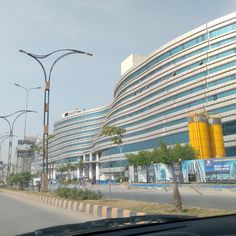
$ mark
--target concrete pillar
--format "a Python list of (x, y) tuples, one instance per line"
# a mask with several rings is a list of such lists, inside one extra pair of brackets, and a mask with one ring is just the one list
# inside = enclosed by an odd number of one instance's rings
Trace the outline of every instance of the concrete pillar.
[(96, 181), (100, 180), (100, 174), (99, 161), (99, 156), (97, 152), (96, 157)]
[(56, 174), (55, 163), (52, 164), (53, 168), (52, 177), (54, 179), (56, 179)]
[(51, 178), (51, 164), (48, 164), (48, 174), (50, 180)]
[(77, 179), (80, 178), (80, 170), (81, 169), (77, 168)]
[[(85, 178), (85, 166), (82, 171), (82, 174)], [(86, 161), (85, 158), (87, 156), (83, 155), (83, 163)]]
[(93, 168), (91, 161), (92, 163), (92, 153), (90, 153), (90, 156), (89, 161), (90, 159), (89, 168), (89, 179), (91, 179), (92, 181), (93, 177), (93, 170), (92, 166)]

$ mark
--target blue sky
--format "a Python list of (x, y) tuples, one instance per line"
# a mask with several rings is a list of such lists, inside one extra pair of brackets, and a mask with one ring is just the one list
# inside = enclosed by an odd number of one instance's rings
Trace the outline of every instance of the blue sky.
[[(210, 21), (236, 10), (236, 0), (230, 0), (110, 0), (0, 0), (0, 45), (1, 49), (0, 58), (1, 81), (0, 92), (1, 96), (0, 103), (0, 115), (6, 115), (20, 109), (24, 109), (25, 103), (25, 93), (22, 89), (15, 87), (13, 83), (18, 83), (26, 87), (44, 86), (44, 81), (42, 71), (38, 64), (28, 57), (17, 51), (21, 49), (38, 54), (44, 54), (60, 48), (71, 48), (94, 53), (93, 57), (82, 55), (73, 55), (66, 58), (57, 64), (52, 75), (50, 106), (50, 129), (53, 130), (53, 123), (60, 118), (63, 112), (77, 108), (82, 109), (88, 109), (93, 108), (111, 103), (115, 85), (120, 77), (120, 63), (132, 53), (143, 55), (148, 55), (162, 45), (182, 34)], [(29, 114), (27, 124), (27, 136), (42, 135), (43, 99), (43, 89), (31, 91), (29, 99), (29, 109), (37, 110), (39, 114)], [(14, 134), (19, 138), (23, 137), (24, 120), (22, 115), (15, 124)], [(8, 131), (8, 127), (5, 122), (0, 120), (0, 135)], [(6, 160), (8, 144), (6, 140), (3, 147), (2, 157)], [(53, 57), (45, 61), (47, 68), (54, 59)]]

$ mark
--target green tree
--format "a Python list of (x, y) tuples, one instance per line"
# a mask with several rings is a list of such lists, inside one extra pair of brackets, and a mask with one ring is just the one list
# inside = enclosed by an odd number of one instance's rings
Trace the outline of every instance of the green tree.
[[(120, 147), (123, 143), (123, 139), (125, 132), (126, 134), (126, 129), (120, 127), (114, 126), (104, 126), (102, 129), (101, 135), (103, 135), (109, 137), (110, 137), (110, 151), (111, 149), (111, 141), (114, 145), (115, 144)], [(111, 199), (111, 173), (110, 173), (109, 190), (109, 195)], [(110, 168), (111, 166), (111, 153), (110, 155)]]
[(148, 151), (141, 151), (136, 154), (131, 154), (133, 153), (127, 154), (125, 155), (128, 163), (128, 166), (135, 166), (133, 167), (141, 166), (145, 167), (147, 176), (148, 179), (148, 167), (152, 162), (153, 164), (153, 157), (152, 152)]
[(13, 185), (17, 185), (19, 188), (19, 189), (23, 190), (24, 188), (28, 187), (30, 182), (32, 181), (33, 177), (33, 175), (29, 172), (23, 172), (21, 173), (15, 174), (11, 174), (8, 178), (7, 183), (8, 181), (8, 185), (9, 183), (12, 188)]
[(114, 126), (104, 126), (102, 130), (101, 135), (107, 136), (111, 137), (111, 141), (115, 144), (117, 145), (121, 145), (123, 143), (123, 139), (125, 132), (126, 134), (126, 129), (120, 127)]
[(128, 166), (133, 166), (137, 167), (139, 164), (138, 155), (137, 154), (129, 153), (124, 156), (126, 157)]
[(12, 175), (11, 173), (7, 179), (7, 184), (11, 186), (11, 189), (14, 184), (17, 184), (17, 180), (16, 175), (12, 173)]
[(174, 164), (179, 162), (183, 160), (189, 160), (196, 159), (196, 153), (193, 149), (189, 144), (184, 145), (176, 144), (176, 145), (172, 147), (168, 147), (164, 142), (161, 142), (159, 147), (153, 149), (152, 152), (146, 151), (141, 151), (136, 154), (130, 153), (125, 155), (129, 166), (146, 166), (146, 167), (152, 163), (161, 163), (165, 164), (170, 165), (172, 169), (174, 186), (173, 193), (175, 201), (176, 209), (178, 211), (182, 210), (182, 201), (181, 196), (179, 192), (178, 185), (175, 174), (174, 169)]
[(30, 182), (33, 178), (32, 174), (29, 172), (23, 172), (19, 174), (18, 179), (19, 187), (20, 189), (24, 189), (24, 188), (28, 187)]
[(177, 212), (182, 210), (182, 201), (181, 196), (179, 192), (178, 184), (176, 178), (174, 170), (174, 164), (184, 160), (196, 159), (196, 154), (195, 152), (189, 144), (184, 145), (176, 144), (176, 145), (172, 147), (168, 147), (164, 142), (161, 142), (159, 148), (155, 148), (153, 151), (153, 159), (155, 159), (155, 162), (170, 165), (172, 169), (174, 186), (173, 193), (176, 208)]

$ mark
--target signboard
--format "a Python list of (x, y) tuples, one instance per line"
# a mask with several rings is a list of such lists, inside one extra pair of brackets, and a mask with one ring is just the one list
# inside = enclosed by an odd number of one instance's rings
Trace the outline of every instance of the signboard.
[(168, 165), (164, 164), (154, 164), (154, 172), (155, 176), (154, 181), (157, 182), (162, 182), (171, 181), (173, 180), (172, 176), (172, 172), (170, 167)]
[(146, 167), (142, 166), (138, 166), (137, 168), (138, 178), (138, 182), (147, 182), (147, 171)]
[(35, 144), (34, 141), (30, 140), (18, 140), (17, 157), (21, 157), (24, 158), (29, 157), (34, 158), (34, 148)]
[(236, 180), (236, 158), (213, 158), (211, 159), (182, 161), (182, 170), (184, 181), (185, 182), (193, 182), (195, 177), (195, 181), (200, 182), (235, 182)]
[(153, 183), (154, 181), (154, 165), (152, 164), (148, 166), (147, 169), (147, 182), (149, 183)]
[(209, 182), (217, 180), (221, 181), (225, 181), (236, 180), (236, 159), (227, 158), (225, 159), (209, 159), (204, 161), (205, 167), (206, 181)]

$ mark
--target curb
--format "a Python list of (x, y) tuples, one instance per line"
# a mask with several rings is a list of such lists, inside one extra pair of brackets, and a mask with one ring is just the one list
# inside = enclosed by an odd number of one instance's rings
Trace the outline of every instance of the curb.
[(111, 218), (126, 217), (144, 215), (146, 214), (142, 212), (136, 212), (129, 210), (128, 210), (121, 208), (117, 208), (106, 206), (89, 203), (80, 202), (72, 200), (70, 200), (59, 198), (46, 196), (42, 196), (29, 193), (17, 192), (8, 190), (4, 190), (4, 192), (12, 193), (17, 196), (19, 197), (23, 197), (25, 199), (33, 201), (38, 202), (52, 206), (69, 210), (71, 210), (86, 213), (84, 214), (90, 215), (94, 217)]
[[(212, 191), (230, 193), (236, 193), (236, 187), (219, 187), (211, 186), (213, 187), (207, 186), (193, 186), (200, 191)], [(161, 190), (165, 190), (165, 188), (164, 186), (153, 186), (135, 185), (129, 185), (129, 188), (132, 189), (146, 189)], [(179, 186), (179, 189), (186, 189), (192, 186)], [(170, 185), (166, 186), (167, 189), (171, 189), (171, 187), (173, 186)]]

